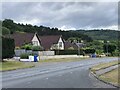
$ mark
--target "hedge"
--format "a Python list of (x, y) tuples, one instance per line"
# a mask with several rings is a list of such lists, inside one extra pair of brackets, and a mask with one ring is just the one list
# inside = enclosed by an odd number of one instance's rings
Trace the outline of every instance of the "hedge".
[[(79, 55), (79, 51), (77, 50), (55, 50), (55, 55)], [(95, 49), (80, 49), (80, 55), (90, 54), (94, 54), (95, 53)]]
[(12, 58), (14, 56), (15, 52), (14, 53), (15, 46), (14, 39), (2, 37), (2, 59), (7, 58)]
[(23, 59), (28, 59), (29, 58), (29, 54), (25, 53), (24, 53), (20, 55), (20, 58)]
[[(78, 50), (55, 50), (55, 55), (78, 55)], [(80, 50), (80, 55), (84, 55), (84, 54), (83, 50)]]

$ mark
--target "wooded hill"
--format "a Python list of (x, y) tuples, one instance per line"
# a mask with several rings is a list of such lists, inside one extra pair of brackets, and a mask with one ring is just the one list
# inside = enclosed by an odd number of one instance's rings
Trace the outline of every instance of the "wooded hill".
[(77, 37), (83, 40), (88, 41), (92, 41), (91, 37), (88, 37), (88, 35), (86, 35), (73, 31), (66, 31), (58, 30), (58, 28), (54, 27), (56, 28), (52, 28), (43, 26), (36, 26), (35, 24), (35, 26), (28, 24), (24, 25), (19, 23), (18, 24), (14, 22), (15, 21), (8, 19), (4, 19), (6, 20), (2, 21), (2, 26), (7, 28), (8, 29), (9, 29), (11, 34), (17, 31), (18, 32), (22, 32), (33, 33), (37, 32), (39, 36), (40, 34), (40, 36), (47, 35), (62, 35), (65, 40), (66, 40), (71, 37)]
[(77, 32), (83, 34), (87, 35), (93, 39), (94, 40), (108, 40), (110, 41), (113, 40), (111, 41), (115, 40), (119, 40), (120, 31), (110, 30), (106, 29), (108, 30), (104, 30), (103, 29), (99, 30), (77, 30)]
[(18, 32), (22, 32), (33, 33), (37, 32), (40, 36), (47, 35), (62, 35), (65, 40), (66, 40), (71, 37), (76, 37), (81, 39), (82, 40), (88, 41), (97, 40), (118, 40), (118, 35), (120, 35), (120, 31), (110, 30), (102, 30), (104, 29), (98, 30), (79, 30), (73, 31), (75, 30), (66, 31), (60, 30), (57, 28), (56, 27), (52, 28), (44, 26), (36, 26), (35, 24), (35, 26), (28, 24), (25, 25), (23, 24), (18, 23), (18, 24), (13, 21), (14, 20), (8, 19), (6, 19), (2, 21), (2, 25), (5, 30), (5, 28), (9, 29), (11, 34), (17, 31)]

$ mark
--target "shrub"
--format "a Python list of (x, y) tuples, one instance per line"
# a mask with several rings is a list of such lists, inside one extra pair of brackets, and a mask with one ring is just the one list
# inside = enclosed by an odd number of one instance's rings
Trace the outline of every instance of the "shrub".
[(28, 57), (29, 55), (25, 53), (24, 53), (20, 55), (20, 58), (23, 59), (28, 59)]
[(15, 46), (14, 39), (2, 37), (2, 59), (7, 58), (12, 58), (14, 56), (15, 52), (14, 53)]
[(31, 44), (27, 44), (23, 46), (22, 45), (21, 49), (31, 50), (32, 49), (32, 45)]
[(33, 46), (32, 49), (34, 51), (38, 51), (43, 50), (43, 48), (39, 46)]
[[(55, 55), (78, 55), (78, 50), (55, 50)], [(80, 48), (80, 55), (84, 55), (83, 49), (82, 51)]]
[(85, 54), (94, 54), (96, 50), (95, 49), (87, 48), (88, 49), (84, 49)]

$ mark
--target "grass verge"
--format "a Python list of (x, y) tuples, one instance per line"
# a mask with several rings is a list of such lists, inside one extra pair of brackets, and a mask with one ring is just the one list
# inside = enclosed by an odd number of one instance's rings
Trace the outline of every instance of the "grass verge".
[[(120, 65), (119, 67), (115, 69), (110, 71), (98, 76), (96, 76), (97, 78), (105, 82), (109, 83), (113, 85), (118, 86), (120, 87), (120, 78), (119, 74), (120, 70)], [(98, 65), (94, 66), (91, 68), (90, 67), (91, 73), (92, 71), (95, 75), (96, 73), (95, 72), (100, 70), (103, 69), (108, 68), (108, 67), (120, 64), (120, 62), (118, 61), (111, 61), (113, 62), (106, 63), (102, 63)]]
[(99, 76), (97, 77), (100, 79), (107, 82), (111, 83), (115, 85), (120, 86), (120, 81), (119, 83), (120, 77), (118, 73), (120, 70), (120, 68), (116, 68), (118, 69), (115, 69), (111, 71), (106, 73)]
[(6, 61), (4, 62), (0, 62), (0, 71), (8, 71), (13, 70), (26, 68), (30, 68), (36, 66), (32, 63), (27, 63), (15, 61)]
[(98, 65), (91, 67), (91, 71), (95, 72), (96, 71), (107, 68), (111, 66), (113, 66), (119, 64), (120, 64), (120, 62), (116, 61), (112, 61), (112, 62), (107, 63), (109, 62), (105, 63), (102, 63)]
[(52, 59), (42, 60), (38, 61), (41, 63), (45, 63), (50, 62), (48, 63), (53, 62), (66, 62), (79, 61), (87, 59), (85, 58), (60, 58), (58, 59)]

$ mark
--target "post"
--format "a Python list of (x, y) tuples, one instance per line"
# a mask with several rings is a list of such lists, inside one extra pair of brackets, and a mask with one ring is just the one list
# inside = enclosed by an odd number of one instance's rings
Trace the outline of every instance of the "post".
[(107, 58), (108, 56), (108, 45), (109, 41), (107, 41), (106, 49), (107, 51)]
[(78, 55), (80, 55), (80, 51), (79, 40), (78, 43)]

